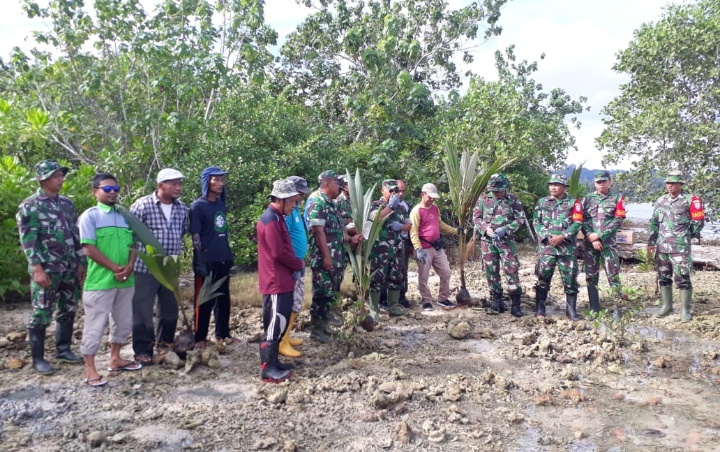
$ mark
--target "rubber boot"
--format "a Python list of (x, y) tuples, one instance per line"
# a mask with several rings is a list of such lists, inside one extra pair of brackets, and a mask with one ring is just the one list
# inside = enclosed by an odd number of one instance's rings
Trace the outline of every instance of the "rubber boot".
[(381, 296), (381, 292), (374, 292), (370, 291), (369, 310), (369, 316), (373, 318), (374, 323), (378, 323), (379, 319), (379, 312), (380, 308), (379, 308)]
[(520, 291), (510, 292), (511, 304), (511, 315), (515, 317), (521, 317), (524, 315), (521, 309), (521, 295)]
[(592, 286), (588, 285), (587, 288), (588, 295), (590, 308), (590, 311), (594, 313), (600, 313), (600, 299), (598, 290), (597, 286)]
[(292, 371), (286, 370), (281, 370), (277, 368), (278, 360), (278, 355), (279, 341), (273, 341), (271, 342), (261, 342), (260, 347), (261, 373), (261, 378), (263, 382), (268, 382), (277, 383), (287, 380), (292, 375)]
[(326, 325), (324, 319), (321, 315), (311, 315), (311, 332), (310, 337), (315, 340), (322, 343), (326, 344), (332, 342), (332, 338), (325, 333), (325, 329)]
[(400, 290), (388, 290), (388, 312), (390, 316), (395, 317), (403, 316), (407, 313), (404, 308), (400, 307), (399, 304)]
[[(339, 293), (338, 294), (337, 299), (330, 298), (324, 300), (326, 305), (325, 314), (325, 319), (327, 324), (331, 327), (339, 327), (343, 326), (343, 322), (342, 317), (339, 318), (333, 314), (334, 307), (340, 305), (340, 301), (338, 301), (341, 297)], [(334, 334), (335, 331), (331, 329), (329, 330), (325, 329), (327, 334)]]
[(56, 359), (62, 363), (77, 364), (84, 362), (84, 359), (80, 356), (76, 355), (71, 351), (71, 347), (73, 328), (73, 319), (56, 324), (56, 350), (57, 348)]
[(32, 366), (34, 370), (41, 374), (46, 375), (52, 374), (54, 370), (51, 364), (44, 359), (45, 328), (29, 328), (28, 331), (32, 361)]
[(491, 314), (500, 314), (505, 312), (506, 308), (503, 301), (503, 297), (502, 292), (498, 294), (497, 293), (491, 294), (492, 298), (492, 303), (490, 307)]
[(681, 313), (681, 322), (689, 322), (692, 318), (691, 311), (690, 313), (692, 294), (692, 289), (680, 289)]
[(298, 358), (302, 357), (302, 353), (299, 351), (293, 348), (290, 342), (290, 333), (296, 317), (298, 313), (292, 312), (286, 329), (280, 342), (279, 347), (279, 354), (291, 358)]
[(577, 294), (570, 295), (566, 294), (566, 317), (572, 321), (577, 321), (581, 318), (577, 315), (576, 308)]
[(654, 316), (658, 318), (664, 317), (668, 315), (673, 312), (673, 300), (672, 285), (668, 285), (666, 286), (660, 286), (659, 289), (662, 305), (661, 309)]
[(546, 317), (546, 310), (545, 303), (547, 299), (548, 290), (540, 287), (536, 287), (536, 310), (535, 317)]
[[(305, 341), (301, 338), (293, 338), (291, 335), (289, 338), (289, 342), (291, 346), (295, 347), (302, 346), (304, 342)], [(297, 319), (298, 313), (292, 311), (290, 321), (290, 325), (289, 330), (294, 325)]]

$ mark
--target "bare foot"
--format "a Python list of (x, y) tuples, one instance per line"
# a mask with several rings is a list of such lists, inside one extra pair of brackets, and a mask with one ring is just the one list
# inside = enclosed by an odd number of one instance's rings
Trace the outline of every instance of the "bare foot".
[(196, 350), (204, 350), (207, 346), (207, 345), (206, 341), (200, 341), (195, 343), (194, 348)]

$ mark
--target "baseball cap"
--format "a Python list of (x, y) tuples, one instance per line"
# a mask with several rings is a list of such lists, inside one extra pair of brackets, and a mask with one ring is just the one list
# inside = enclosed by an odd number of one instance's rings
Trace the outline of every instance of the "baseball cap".
[(552, 174), (548, 182), (548, 184), (560, 184), (566, 186), (568, 186), (568, 181), (566, 176), (561, 174)]
[(34, 166), (36, 173), (36, 181), (42, 181), (47, 179), (59, 169), (63, 171), (63, 175), (67, 174), (70, 168), (61, 166), (56, 160), (52, 159), (46, 159), (41, 161)]
[(598, 182), (599, 181), (603, 181), (611, 179), (609, 172), (605, 170), (600, 170), (602, 171), (596, 171), (594, 174), (594, 181)]
[(431, 183), (427, 183), (422, 186), (421, 191), (422, 192), (426, 194), (430, 197), (434, 199), (436, 199), (440, 197), (440, 196), (437, 189), (435, 185)]
[(668, 171), (665, 181), (665, 183), (680, 183), (684, 184), (686, 183), (683, 177), (683, 175), (681, 171), (670, 171), (669, 173)]
[(303, 194), (310, 193), (311, 190), (309, 189), (308, 185), (307, 180), (299, 176), (291, 176), (287, 178), (290, 180), (294, 183), (295, 188), (299, 193)]
[(167, 168), (160, 171), (157, 176), (157, 183), (162, 183), (171, 180), (180, 179), (184, 179), (184, 175), (176, 169)]

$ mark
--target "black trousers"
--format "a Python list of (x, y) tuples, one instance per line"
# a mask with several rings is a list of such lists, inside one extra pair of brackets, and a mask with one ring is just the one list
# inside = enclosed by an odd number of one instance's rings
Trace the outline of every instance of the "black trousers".
[[(169, 344), (173, 344), (179, 313), (178, 302), (172, 292), (163, 286), (151, 274), (135, 273), (135, 291), (132, 302), (133, 308), (133, 323), (132, 334), (134, 356), (153, 356), (153, 346), (155, 342)], [(157, 332), (155, 333), (153, 323), (153, 311), (157, 296), (157, 315), (158, 319)]]
[(267, 294), (263, 295), (263, 302), (262, 309), (264, 334), (263, 341), (271, 342), (280, 340), (288, 327), (288, 321), (292, 311), (293, 299), (293, 291), (279, 294)]
[(214, 282), (224, 277), (227, 277), (217, 291), (220, 295), (213, 299), (204, 303), (200, 304), (198, 297), (200, 290), (206, 278), (195, 274), (195, 294), (194, 299), (195, 313), (194, 320), (195, 342), (206, 341), (208, 333), (211, 313), (214, 314), (215, 322), (215, 338), (220, 339), (230, 338), (230, 333), (229, 322), (231, 305), (230, 300), (230, 294), (229, 275), (232, 264), (232, 260), (219, 262), (211, 262), (207, 264)]

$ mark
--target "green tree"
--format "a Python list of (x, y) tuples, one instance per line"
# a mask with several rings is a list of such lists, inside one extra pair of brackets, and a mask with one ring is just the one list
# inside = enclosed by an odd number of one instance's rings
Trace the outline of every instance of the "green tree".
[(630, 77), (630, 81), (620, 86), (620, 94), (603, 109), (605, 129), (597, 141), (600, 148), (607, 153), (603, 163), (609, 164), (631, 159), (633, 168), (631, 176), (639, 189), (637, 193), (647, 199), (656, 191), (651, 182), (656, 173), (674, 169), (682, 170), (689, 178), (690, 189), (703, 196), (708, 205), (717, 206), (720, 201), (720, 191), (716, 190), (720, 182), (720, 82), (720, 47), (717, 40), (720, 35), (720, 0), (701, 0), (694, 3), (668, 6), (660, 19), (654, 23), (645, 24), (635, 31), (633, 39), (625, 50), (619, 53), (613, 69)]

